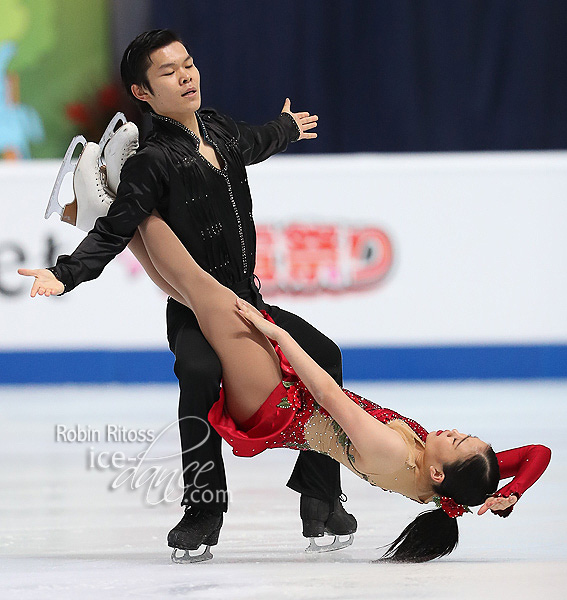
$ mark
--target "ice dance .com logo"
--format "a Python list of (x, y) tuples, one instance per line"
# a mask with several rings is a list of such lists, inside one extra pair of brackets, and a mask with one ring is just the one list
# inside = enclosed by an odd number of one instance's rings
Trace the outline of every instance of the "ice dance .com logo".
[(192, 421), (191, 428), (195, 432), (193, 444), (183, 452), (171, 448), (179, 446), (177, 431), (178, 421), (174, 422), (157, 432), (151, 429), (130, 429), (117, 425), (107, 425), (102, 429), (87, 426), (75, 425), (71, 427), (59, 424), (55, 426), (55, 442), (60, 443), (110, 443), (147, 444), (140, 451), (133, 454), (123, 450), (109, 449), (89, 445), (86, 454), (86, 466), (88, 470), (104, 471), (113, 473), (109, 486), (110, 490), (125, 488), (142, 492), (145, 502), (151, 505), (173, 502), (182, 502), (192, 504), (225, 503), (230, 501), (230, 492), (226, 490), (211, 490), (206, 482), (208, 472), (215, 469), (214, 461), (202, 462), (192, 459), (192, 454), (209, 441), (211, 431), (209, 423), (197, 417), (186, 417)]

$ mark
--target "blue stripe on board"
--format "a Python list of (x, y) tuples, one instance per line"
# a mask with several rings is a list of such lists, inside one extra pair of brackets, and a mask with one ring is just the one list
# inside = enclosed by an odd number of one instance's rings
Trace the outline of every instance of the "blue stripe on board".
[[(486, 346), (422, 347), (354, 347), (343, 349), (344, 376), (346, 380), (432, 380), (567, 378), (567, 345), (509, 346)], [(111, 350), (89, 351), (34, 351), (0, 352), (0, 384), (121, 383), (168, 383), (176, 381), (173, 371), (173, 355), (168, 351), (117, 351)]]
[(567, 345), (511, 346), (493, 346), (416, 347), (348, 348), (343, 354), (344, 379), (365, 380), (441, 380), (464, 379), (511, 379), (562, 378), (567, 377)]
[(120, 351), (108, 350), (88, 351), (78, 350), (76, 351), (44, 351), (0, 352), (0, 384), (81, 383), (107, 383), (111, 382), (126, 383), (150, 382), (163, 383), (174, 382), (173, 365), (173, 355), (168, 351)]

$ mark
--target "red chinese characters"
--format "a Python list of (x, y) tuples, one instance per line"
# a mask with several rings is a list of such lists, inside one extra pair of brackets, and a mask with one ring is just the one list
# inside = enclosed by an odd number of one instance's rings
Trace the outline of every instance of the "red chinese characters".
[(257, 225), (257, 262), (256, 273), (262, 281), (262, 292), (267, 293), (311, 294), (325, 292), (337, 293), (375, 286), (388, 273), (392, 260), (391, 242), (383, 231), (375, 227), (357, 227), (342, 225), (292, 223), (284, 226), (268, 225)]

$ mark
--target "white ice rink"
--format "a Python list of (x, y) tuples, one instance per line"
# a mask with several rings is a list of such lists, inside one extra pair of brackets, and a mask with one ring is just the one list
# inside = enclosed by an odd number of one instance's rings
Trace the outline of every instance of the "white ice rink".
[[(91, 463), (122, 451), (125, 459), (137, 455), (147, 443), (104, 441), (105, 427), (110, 424), (130, 430), (162, 430), (176, 418), (177, 392), (176, 386), (0, 387), (0, 486), (1, 527), (0, 598), (34, 599), (119, 598), (275, 599), (436, 598), (540, 599), (567, 598), (566, 492), (567, 446), (564, 430), (567, 414), (567, 382), (539, 382), (524, 383), (350, 384), (351, 389), (420, 421), (427, 429), (456, 427), (491, 442), (496, 451), (529, 443), (544, 443), (553, 449), (552, 463), (540, 481), (525, 494), (509, 519), (466, 515), (460, 519), (461, 541), (455, 553), (444, 559), (422, 565), (390, 565), (373, 563), (382, 554), (378, 547), (392, 540), (421, 508), (404, 498), (375, 489), (343, 469), (343, 488), (349, 499), (346, 507), (358, 518), (358, 532), (352, 547), (335, 553), (309, 555), (304, 552), (306, 540), (301, 537), (297, 495), (285, 487), (296, 454), (285, 450), (269, 451), (253, 459), (236, 459), (224, 448), (232, 502), (212, 562), (189, 565), (172, 565), (165, 537), (182, 513), (177, 501), (150, 506), (163, 494), (163, 488), (148, 491), (148, 484), (131, 491), (127, 482), (112, 491), (110, 486), (126, 469), (91, 469)], [(78, 425), (101, 431), (101, 442), (56, 442), (55, 427)], [(160, 441), (153, 457), (177, 451), (175, 426)], [(178, 458), (165, 462), (175, 469)]]

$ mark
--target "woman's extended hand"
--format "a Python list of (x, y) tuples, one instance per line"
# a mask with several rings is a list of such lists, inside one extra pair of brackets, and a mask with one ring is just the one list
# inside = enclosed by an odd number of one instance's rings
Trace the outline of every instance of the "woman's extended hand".
[(293, 113), (291, 110), (291, 102), (289, 98), (286, 98), (283, 108), (281, 112), (289, 113), (293, 118), (295, 120), (300, 132), (298, 140), (307, 139), (313, 139), (317, 137), (317, 133), (308, 133), (308, 131), (316, 127), (318, 119), (318, 115), (312, 115), (308, 112)]
[(30, 295), (34, 297), (38, 294), (48, 297), (52, 295), (58, 295), (64, 293), (64, 285), (55, 276), (52, 272), (46, 269), (22, 269), (17, 269), (20, 275), (36, 277), (32, 287)]
[(485, 503), (482, 505), (477, 514), (481, 515), (485, 513), (489, 510), (495, 511), (499, 511), (504, 510), (514, 505), (517, 501), (517, 495), (511, 495), (508, 497), (495, 497), (493, 496), (487, 499)]
[(264, 318), (264, 316), (253, 306), (241, 298), (237, 298), (237, 305), (238, 313), (247, 321), (258, 329), (262, 333), (270, 339), (277, 340), (277, 334), (283, 330), (273, 323)]

